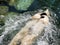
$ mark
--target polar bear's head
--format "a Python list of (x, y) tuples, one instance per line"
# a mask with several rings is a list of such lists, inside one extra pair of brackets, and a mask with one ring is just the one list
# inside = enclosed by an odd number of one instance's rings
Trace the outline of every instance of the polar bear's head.
[(50, 15), (50, 13), (48, 9), (47, 10), (41, 13), (37, 12), (39, 13), (36, 13), (33, 17), (32, 15), (32, 19), (34, 19), (38, 20), (43, 23), (45, 24), (49, 23), (49, 18), (48, 18)]
[(42, 19), (43, 17), (43, 15), (48, 16), (49, 18), (50, 14), (50, 13), (48, 9), (47, 9), (43, 12), (39, 12), (37, 13), (33, 16), (32, 17), (33, 19), (37, 19), (41, 17)]

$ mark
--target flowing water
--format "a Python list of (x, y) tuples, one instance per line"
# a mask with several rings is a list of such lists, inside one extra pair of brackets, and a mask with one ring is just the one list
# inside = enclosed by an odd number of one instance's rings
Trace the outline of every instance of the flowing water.
[[(60, 28), (59, 27), (60, 27), (59, 23), (60, 24), (60, 20), (59, 19), (60, 19), (60, 16), (59, 15), (60, 15), (60, 6), (59, 5), (60, 3), (58, 4), (59, 1), (57, 1), (55, 2), (56, 4), (50, 2), (51, 4), (48, 5), (48, 4), (47, 5), (45, 1), (43, 1), (40, 3), (45, 2), (45, 5), (44, 6), (49, 7), (50, 10), (52, 10), (50, 11), (51, 12), (51, 17), (49, 17), (50, 21), (49, 25), (44, 29), (45, 31), (43, 33), (37, 40), (36, 42), (36, 45), (60, 45)], [(12, 38), (15, 36), (16, 33), (19, 31), (21, 28), (23, 28), (27, 21), (27, 20), (29, 20), (31, 16), (31, 14), (29, 12), (25, 12), (26, 13), (18, 14), (18, 13), (9, 13), (9, 14), (7, 14), (7, 16), (5, 17), (5, 25), (2, 26), (2, 25), (0, 26), (0, 45), (8, 45), (8, 43), (11, 41)], [(54, 0), (53, 1), (54, 2)], [(56, 7), (54, 8), (54, 7)], [(57, 2), (57, 3), (56, 3)], [(42, 4), (43, 5), (43, 4)], [(50, 6), (49, 6), (50, 5)], [(54, 6), (53, 6), (54, 5)], [(43, 6), (42, 6), (43, 7)], [(53, 7), (52, 6), (53, 6)], [(30, 8), (31, 8), (31, 7)], [(38, 8), (38, 7), (37, 7)], [(30, 9), (29, 9), (30, 10)], [(12, 15), (12, 16), (11, 16)]]

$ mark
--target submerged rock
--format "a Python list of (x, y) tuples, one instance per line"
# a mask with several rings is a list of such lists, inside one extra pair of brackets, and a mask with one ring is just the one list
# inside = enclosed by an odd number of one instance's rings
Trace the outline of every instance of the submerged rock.
[(18, 10), (27, 10), (30, 5), (31, 5), (34, 0), (10, 0), (10, 3), (9, 4), (13, 6), (16, 6), (14, 7)]

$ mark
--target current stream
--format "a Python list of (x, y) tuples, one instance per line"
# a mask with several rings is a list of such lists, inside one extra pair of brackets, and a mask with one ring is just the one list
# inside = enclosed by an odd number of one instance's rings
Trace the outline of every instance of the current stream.
[[(60, 21), (59, 23), (60, 19), (59, 21), (60, 17), (60, 5), (59, 7), (60, 2), (58, 5), (58, 0), (55, 6), (56, 8), (53, 9), (52, 4), (53, 6), (53, 2), (50, 6), (52, 7), (49, 7), (48, 3), (47, 5), (45, 1), (45, 5), (43, 5), (44, 1), (41, 2), (42, 6), (41, 7), (45, 6), (46, 6), (47, 8), (48, 6), (51, 11), (49, 12), (51, 12), (51, 16), (49, 18), (50, 22), (48, 26), (43, 30), (45, 30), (40, 37), (39, 37), (34, 45), (60, 45), (60, 30), (59, 26), (60, 27), (59, 25)], [(5, 18), (5, 25), (1, 26), (0, 24), (0, 45), (8, 45), (8, 44), (15, 35), (16, 33), (17, 35), (17, 31), (18, 33), (20, 29), (23, 28), (27, 21), (28, 20), (30, 19), (31, 15), (29, 12), (30, 11), (25, 12), (20, 14), (21, 13), (12, 13), (12, 12), (8, 14), (7, 15)], [(5, 16), (0, 15), (3, 17)], [(39, 5), (35, 6), (38, 8), (37, 6)], [(56, 0), (53, 1), (54, 2)], [(42, 2), (43, 2), (43, 3), (42, 4)], [(38, 4), (38, 3), (37, 2), (37, 4)], [(31, 9), (32, 11), (32, 8)], [(30, 10), (30, 9), (29, 8), (29, 10)], [(51, 1), (52, 1), (52, 0), (51, 0)], [(40, 7), (39, 7), (39, 8), (40, 8)]]

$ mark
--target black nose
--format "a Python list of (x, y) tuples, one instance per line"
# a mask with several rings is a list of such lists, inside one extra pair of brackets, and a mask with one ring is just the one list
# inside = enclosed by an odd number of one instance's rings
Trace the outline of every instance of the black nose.
[(42, 18), (44, 18), (44, 16), (39, 17)]
[(41, 15), (40, 13), (41, 17), (39, 18), (44, 18), (43, 14), (44, 15), (48, 16), (47, 15), (46, 13), (42, 13)]
[(44, 15), (48, 15), (46, 13), (42, 13), (41, 16)]

